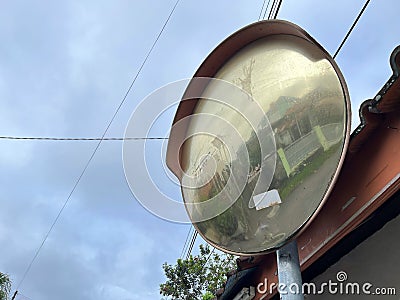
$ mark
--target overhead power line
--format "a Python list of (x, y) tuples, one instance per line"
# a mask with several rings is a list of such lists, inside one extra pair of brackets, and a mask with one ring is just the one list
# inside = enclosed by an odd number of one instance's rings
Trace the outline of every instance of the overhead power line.
[[(186, 257), (187, 260), (190, 256), (194, 246), (198, 233), (196, 229), (192, 232), (192, 227), (188, 231), (185, 241), (181, 254), (180, 258)], [(275, 0), (272, 4), (268, 19), (275, 18), (276, 18), (280, 9), (283, 0)], [(268, 3), (264, 0), (260, 12), (258, 19), (259, 20), (260, 20), (262, 15), (263, 15), (262, 19), (264, 19), (269, 7), (271, 0), (268, 1)], [(214, 252), (215, 248), (214, 248), (207, 259), (208, 262), (208, 260), (213, 252)], [(186, 251), (186, 256), (185, 254)]]
[(14, 300), (18, 293), (18, 290), (16, 290), (13, 295), (11, 299), (12, 300)]
[(272, 3), (271, 8), (268, 15), (267, 19), (270, 20), (271, 18), (276, 5), (276, 2), (278, 1), (274, 0)]
[(213, 251), (211, 251), (206, 260), (203, 266), (203, 270), (204, 269), (208, 262), (214, 252), (216, 248), (214, 246), (212, 250)]
[(259, 17), (258, 18), (258, 22), (260, 20), (264, 9), (265, 3), (266, 5), (266, 0), (264, 0), (262, 6), (261, 10), (260, 11)]
[(270, 0), (268, 2), (267, 6), (265, 7), (266, 1), (267, 0), (264, 0), (259, 14), (258, 21), (262, 20), (261, 19), (262, 14), (263, 16), (264, 6), (265, 8), (265, 12), (266, 11), (268, 7)]
[(268, 18), (267, 17), (268, 20), (276, 18), (279, 11), (282, 0), (274, 0), (271, 5), (271, 8), (270, 6), (271, 0), (268, 0), (267, 5), (265, 0), (263, 2), (263, 4), (257, 21), (264, 20), (268, 11), (269, 11)]
[(187, 252), (186, 258), (187, 260), (190, 256), (193, 249), (194, 244), (196, 240), (198, 234), (197, 230), (194, 230), (194, 233), (192, 237), (190, 245)]
[(112, 117), (108, 123), (100, 139), (89, 158), (85, 165), (83, 169), (77, 178), (73, 186), (64, 203), (50, 227), (44, 238), (27, 267), (18, 285), (17, 286), (16, 290), (17, 292), (24, 281), (32, 266), (39, 254), (49, 236), (73, 194), (85, 173), (98, 150), (108, 131), (110, 127), (124, 103), (126, 99), (138, 78), (142, 70), (149, 58), (158, 41), (163, 33), (173, 14), (180, 1), (181, 0), (177, 0), (174, 5), (164, 23), (153, 43), (146, 55), (135, 75), (129, 87), (126, 92), (115, 111)]
[(281, 4), (283, 0), (274, 0), (274, 2), (272, 4), (271, 9), (268, 16), (268, 20), (272, 19), (276, 19), (280, 9), (281, 5)]
[(20, 292), (18, 294), (19, 298), (18, 296), (17, 300), (33, 300), (33, 299), (25, 295)]
[(262, 19), (265, 19), (266, 14), (268, 10), (268, 8), (270, 4), (271, 0), (269, 0), (265, 9)]
[(277, 4), (277, 7), (273, 16), (273, 19), (276, 19), (278, 15), (281, 5), (283, 1), (284, 0), (279, 0)]
[(191, 237), (192, 229), (195, 228), (191, 225), (187, 234), (185, 242), (183, 248), (181, 252), (180, 258), (183, 259), (184, 256), (185, 258), (185, 253), (188, 245), (189, 239), (190, 235)]
[(83, 137), (74, 138), (62, 137), (27, 137), (5, 136), (0, 136), (0, 140), (29, 140), (50, 141), (113, 141), (134, 140), (165, 140), (170, 139), (167, 137), (91, 137), (87, 138)]
[(365, 10), (370, 2), (370, 0), (367, 0), (359, 13), (357, 17), (354, 21), (352, 25), (348, 31), (346, 35), (342, 41), (338, 48), (333, 56), (333, 58), (334, 60), (341, 50), (343, 46), (346, 42), (348, 38), (358, 22)]

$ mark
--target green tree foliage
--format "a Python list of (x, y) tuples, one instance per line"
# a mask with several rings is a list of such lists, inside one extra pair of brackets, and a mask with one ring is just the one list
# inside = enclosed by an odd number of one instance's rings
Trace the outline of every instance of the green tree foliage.
[(0, 272), (0, 300), (5, 300), (9, 299), (9, 295), (11, 288), (11, 282), (8, 276), (8, 275), (5, 274)]
[(195, 256), (190, 255), (189, 259), (178, 259), (176, 265), (163, 264), (164, 273), (167, 278), (166, 282), (160, 285), (160, 294), (169, 298), (166, 299), (193, 300), (209, 300), (215, 298), (215, 291), (223, 286), (223, 284), (227, 279), (226, 274), (230, 271), (236, 268), (236, 260), (233, 255), (225, 254), (221, 254), (214, 251), (207, 245), (200, 245), (200, 253)]

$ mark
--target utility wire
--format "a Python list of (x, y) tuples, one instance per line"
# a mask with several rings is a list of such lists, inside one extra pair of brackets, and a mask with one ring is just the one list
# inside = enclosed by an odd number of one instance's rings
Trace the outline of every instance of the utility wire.
[[(260, 11), (259, 18), (258, 16), (258, 20), (259, 22), (263, 13), (265, 4), (266, 4), (266, 0), (264, 0), (262, 6), (261, 10)], [(268, 8), (268, 5), (267, 6)]]
[(281, 6), (283, 0), (274, 0), (274, 1), (271, 8), (270, 12), (268, 16), (268, 20), (272, 19), (276, 19)]
[(214, 252), (216, 248), (214, 246), (212, 250), (213, 251), (211, 251), (206, 260), (203, 266), (203, 270), (204, 269), (208, 262)]
[(342, 48), (345, 43), (353, 30), (364, 12), (368, 5), (370, 1), (371, 0), (367, 0), (359, 13), (357, 17), (354, 21), (352, 25), (348, 31), (346, 35), (342, 41), (338, 48), (333, 56), (333, 59), (335, 59), (337, 55), (338, 55)]
[(182, 259), (185, 255), (184, 254), (187, 248), (189, 239), (190, 236), (193, 228), (193, 226), (191, 225), (187, 234), (185, 242), (183, 248), (181, 252), (180, 258)]
[[(198, 234), (198, 233), (195, 229), (189, 244), (188, 242), (189, 238), (192, 227), (191, 227), (187, 235), (180, 257), (183, 258), (185, 255), (184, 255), (187, 245), (189, 245), (187, 250), (186, 257), (186, 259), (188, 259), (193, 249), (194, 244)], [(283, 0), (275, 0), (272, 4), (268, 19), (274, 18), (274, 20), (277, 16)], [(264, 11), (263, 17), (263, 19), (264, 19), (269, 6), (271, 0), (269, 0), (266, 6), (265, 6), (266, 2), (266, 0), (264, 0), (263, 3), (258, 19), (259, 21), (261, 18), (261, 16), (263, 12)], [(215, 250), (215, 248), (214, 248), (208, 257), (205, 264), (207, 263), (212, 254)], [(265, 8), (265, 12), (264, 10), (264, 6)]]
[(266, 14), (268, 10), (268, 8), (270, 4), (271, 0), (269, 0), (265, 9), (262, 19), (265, 19)]
[(32, 298), (28, 297), (20, 292), (17, 294), (21, 297), (18, 297), (24, 299), (28, 300), (32, 300)]
[(272, 17), (273, 12), (275, 8), (276, 4), (277, 1), (275, 0), (272, 2), (271, 8), (268, 15), (267, 19), (270, 20)]
[(197, 230), (195, 230), (195, 231), (192, 238), (187, 254), (186, 257), (187, 260), (189, 258), (193, 249), (194, 244), (198, 234)]
[(167, 137), (93, 137), (87, 138), (81, 137), (77, 138), (49, 137), (26, 137), (4, 136), (0, 136), (0, 140), (30, 140), (51, 141), (112, 141), (133, 140), (165, 140), (170, 139)]
[(277, 6), (275, 13), (273, 17), (273, 19), (276, 19), (278, 15), (281, 5), (283, 1), (284, 0), (279, 0)]
[(38, 256), (45, 243), (69, 201), (72, 195), (76, 189), (86, 171), (98, 150), (104, 138), (115, 118), (128, 96), (132, 88), (140, 74), (149, 57), (156, 45), (175, 10), (180, 1), (181, 0), (177, 0), (174, 5), (156, 38), (146, 55), (130, 85), (120, 103), (114, 113), (111, 119), (108, 123), (100, 139), (89, 158), (82, 171), (78, 177), (74, 185), (60, 210), (53, 222), (50, 228), (46, 234), (42, 242), (33, 257), (25, 271), (16, 289), (18, 291), (19, 288), (24, 281), (33, 264)]
[(16, 297), (18, 293), (18, 290), (16, 290), (13, 295), (11, 299), (12, 300), (14, 300)]
[[(212, 250), (210, 253), (207, 258), (202, 267), (202, 270), (203, 272), (209, 260), (214, 252), (216, 248), (214, 246)], [(203, 282), (202, 289), (203, 287), (205, 282)]]
[(184, 258), (185, 256), (187, 260), (188, 259), (190, 255), (193, 248), (194, 241), (196, 237), (195, 236), (197, 231), (194, 228), (194, 230), (191, 234), (190, 241), (188, 243), (187, 248), (184, 254)]

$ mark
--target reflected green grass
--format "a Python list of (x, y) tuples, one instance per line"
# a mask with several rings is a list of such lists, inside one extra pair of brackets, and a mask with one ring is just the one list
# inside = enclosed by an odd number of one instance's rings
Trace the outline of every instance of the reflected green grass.
[[(324, 162), (337, 153), (338, 153), (338, 148), (342, 146), (342, 142), (340, 142), (330, 147), (326, 152), (321, 148), (309, 158), (307, 160), (304, 167), (299, 171), (295, 171), (292, 176), (286, 179), (284, 184), (280, 185), (280, 189), (277, 185), (277, 188), (282, 199), (285, 200), (301, 183), (309, 177), (316, 173), (318, 169), (322, 166)], [(275, 188), (274, 181), (271, 185), (271, 189)]]

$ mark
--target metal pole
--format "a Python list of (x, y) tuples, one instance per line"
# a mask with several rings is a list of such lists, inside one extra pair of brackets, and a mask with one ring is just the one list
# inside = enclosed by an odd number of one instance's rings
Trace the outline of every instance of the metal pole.
[(280, 299), (285, 300), (303, 300), (304, 298), (302, 291), (302, 280), (299, 259), (297, 245), (297, 243), (295, 239), (278, 250), (277, 251), (277, 255), (278, 275), (279, 283), (278, 290), (280, 294)]

